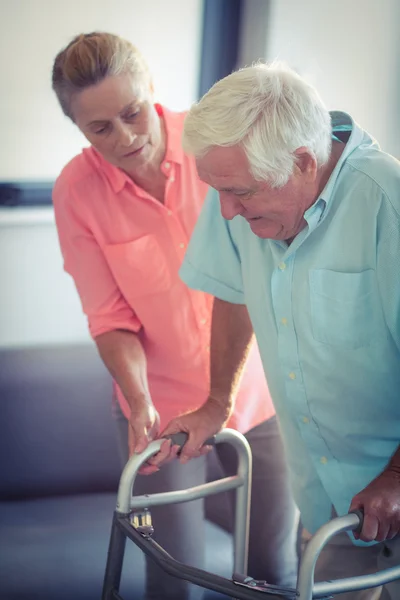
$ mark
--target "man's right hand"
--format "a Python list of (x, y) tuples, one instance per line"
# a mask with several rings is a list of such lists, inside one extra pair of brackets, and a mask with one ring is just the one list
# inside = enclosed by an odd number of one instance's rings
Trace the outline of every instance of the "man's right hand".
[[(184, 464), (191, 459), (206, 454), (211, 450), (211, 446), (204, 446), (204, 442), (208, 439), (212, 437), (224, 427), (228, 417), (226, 410), (209, 399), (205, 404), (198, 409), (182, 415), (171, 420), (159, 436), (163, 438), (176, 433), (183, 432), (188, 433), (188, 439), (181, 451), (180, 458), (180, 462)], [(149, 464), (160, 468), (164, 464), (176, 458), (179, 450), (179, 446), (170, 446), (169, 453), (166, 447), (156, 455), (149, 460)]]

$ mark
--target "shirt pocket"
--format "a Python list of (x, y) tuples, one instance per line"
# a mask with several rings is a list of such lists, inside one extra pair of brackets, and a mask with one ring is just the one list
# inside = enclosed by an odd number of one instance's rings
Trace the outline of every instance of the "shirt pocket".
[(155, 236), (151, 235), (146, 235), (130, 242), (105, 246), (104, 251), (107, 261), (121, 291), (128, 301), (168, 291), (171, 286), (171, 275), (169, 266), (166, 258)]
[(314, 338), (322, 343), (334, 345), (340, 345), (355, 348), (372, 344), (382, 334), (383, 320), (380, 304), (375, 271), (370, 269), (354, 273), (349, 273), (320, 269), (310, 271), (310, 294), (312, 329)]

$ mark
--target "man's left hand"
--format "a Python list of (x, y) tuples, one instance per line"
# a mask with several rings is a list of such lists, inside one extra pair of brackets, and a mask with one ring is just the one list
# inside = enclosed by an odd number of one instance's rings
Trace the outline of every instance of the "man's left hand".
[(367, 542), (373, 541), (377, 541), (381, 542), (387, 539), (392, 539), (400, 533), (400, 474), (398, 469), (392, 469), (389, 467), (384, 471), (365, 488), (354, 497), (350, 507), (350, 511), (358, 509), (363, 511), (364, 517), (362, 530), (359, 535), (355, 534), (356, 539), (360, 539)]

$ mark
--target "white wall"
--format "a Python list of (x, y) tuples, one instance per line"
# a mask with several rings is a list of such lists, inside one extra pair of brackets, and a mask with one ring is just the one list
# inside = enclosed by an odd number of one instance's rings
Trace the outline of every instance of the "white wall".
[(61, 112), (51, 89), (51, 67), (56, 54), (77, 34), (98, 29), (122, 35), (135, 43), (147, 59), (154, 76), (158, 99), (173, 109), (186, 109), (196, 96), (199, 64), (202, 0), (98, 0), (69, 0), (65, 2), (54, 0), (13, 0), (0, 2), (0, 80), (2, 89), (0, 119), (1, 142), (0, 179), (25, 177), (30, 178), (54, 178), (63, 166), (85, 143), (83, 138)]
[[(377, 139), (385, 150), (400, 157), (400, 41), (399, 29), (400, 23), (400, 1), (396, 0), (275, 0), (270, 2), (269, 26), (265, 32), (264, 58), (271, 59), (278, 57), (287, 61), (302, 74), (307, 76), (316, 86), (330, 109), (340, 109), (351, 113), (355, 119)], [(253, 0), (247, 0), (250, 5)]]
[(71, 279), (62, 271), (62, 263), (53, 216), (51, 209), (39, 209), (32, 211), (22, 210), (17, 213), (4, 210), (0, 212), (0, 277), (1, 285), (0, 308), (0, 347), (14, 347), (49, 344), (85, 343), (90, 341), (85, 318), (80, 307), (79, 299)]
[[(86, 143), (71, 122), (63, 116), (51, 89), (51, 67), (55, 55), (75, 34), (99, 29), (119, 34), (133, 41), (143, 52), (154, 75), (157, 99), (173, 109), (185, 109), (196, 99), (199, 67), (202, 17), (202, 0), (71, 0), (63, 3), (56, 0), (15, 0), (0, 3), (0, 75), (1, 89), (0, 132), (0, 180), (19, 179), (54, 179), (61, 169)], [(63, 271), (52, 208), (35, 210), (0, 209), (0, 347), (89, 341), (86, 324), (72, 281)]]
[(240, 26), (237, 68), (251, 65), (254, 61), (265, 59), (266, 49), (266, 38), (269, 28), (271, 6), (272, 0), (242, 0), (242, 16)]

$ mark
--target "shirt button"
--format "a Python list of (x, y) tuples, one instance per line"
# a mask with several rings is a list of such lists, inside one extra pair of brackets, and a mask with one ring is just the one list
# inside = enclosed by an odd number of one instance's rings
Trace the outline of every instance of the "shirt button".
[(170, 169), (171, 164), (169, 163), (171, 162), (165, 162), (164, 165), (166, 169)]
[(302, 420), (303, 420), (303, 423), (308, 424), (309, 422), (309, 418), (305, 416), (304, 416)]
[(320, 459), (321, 464), (327, 464), (328, 460), (327, 457), (323, 456)]
[(167, 211), (168, 216), (172, 216), (172, 211), (170, 210)]
[(288, 323), (287, 318), (282, 318), (281, 321), (282, 324), (286, 326), (287, 324)]
[(207, 321), (207, 319), (203, 318), (202, 320), (201, 318), (200, 324), (202, 325), (206, 325)]
[(296, 374), (294, 372), (290, 372), (292, 373), (289, 373), (289, 378), (292, 380), (296, 379)]
[(175, 181), (175, 177), (173, 176), (172, 175), (169, 179), (170, 182), (174, 182)]
[(286, 264), (284, 262), (280, 262), (282, 263), (279, 263), (278, 268), (282, 271), (286, 269)]
[(179, 246), (179, 248), (183, 249), (184, 247), (185, 249), (185, 244), (184, 243), (180, 243)]

